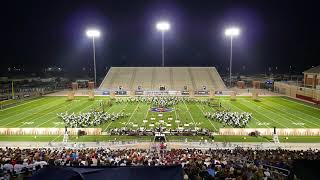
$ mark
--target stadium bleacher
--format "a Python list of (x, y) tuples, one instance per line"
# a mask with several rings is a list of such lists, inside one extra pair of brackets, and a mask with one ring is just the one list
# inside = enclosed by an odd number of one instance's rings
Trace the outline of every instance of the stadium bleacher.
[(120, 86), (125, 90), (136, 90), (140, 86), (144, 90), (159, 90), (159, 86), (165, 86), (166, 90), (183, 90), (186, 85), (189, 90), (203, 90), (203, 86), (208, 90), (225, 90), (226, 87), (215, 67), (111, 67), (100, 86), (99, 89), (118, 90)]
[[(115, 150), (107, 148), (100, 148), (70, 149), (66, 148), (60, 149), (35, 148), (31, 149), (9, 148), (0, 148), (1, 156), (0, 178), (5, 179), (21, 179), (34, 175), (33, 179), (72, 179), (72, 177), (80, 175), (77, 179), (103, 179), (106, 177), (113, 179), (125, 179), (130, 176), (130, 179), (143, 179), (155, 177), (151, 179), (183, 179), (187, 180), (198, 179), (293, 179), (295, 175), (295, 162), (297, 162), (300, 168), (299, 160), (303, 159), (305, 165), (320, 158), (320, 152), (316, 150), (298, 151), (282, 150), (284, 149), (267, 150), (247, 149), (237, 148), (232, 150), (228, 149), (210, 149), (206, 150), (194, 149), (167, 149), (164, 147), (158, 150), (136, 149), (119, 149)], [(62, 169), (58, 167), (66, 167), (68, 168)], [(41, 172), (45, 166), (44, 173)], [(317, 166), (312, 165), (311, 169)], [(179, 167), (174, 169), (169, 167)], [(117, 167), (126, 167), (124, 168), (115, 168)], [(105, 167), (113, 167), (108, 169)], [(147, 167), (155, 167), (152, 169)]]

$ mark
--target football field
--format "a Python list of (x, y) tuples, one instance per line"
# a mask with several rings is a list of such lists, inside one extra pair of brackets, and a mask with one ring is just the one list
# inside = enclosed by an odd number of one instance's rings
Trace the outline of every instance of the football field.
[[(215, 97), (221, 102), (222, 106), (238, 112), (248, 112), (252, 113), (252, 119), (246, 127), (251, 128), (271, 128), (275, 127), (280, 128), (320, 128), (320, 108), (309, 104), (285, 97), (260, 97), (260, 101), (255, 101), (250, 97), (237, 97), (236, 101), (231, 101), (229, 97)], [(172, 129), (179, 127), (190, 128), (196, 127), (209, 129), (213, 131), (218, 131), (222, 124), (213, 120), (205, 118), (204, 113), (209, 112), (213, 113), (215, 109), (204, 104), (196, 103), (181, 102), (173, 107), (171, 112), (167, 112), (159, 113), (150, 111), (151, 105), (146, 103), (132, 102), (124, 102), (120, 103), (115, 103), (107, 109), (108, 113), (116, 113), (123, 112), (129, 114), (128, 117), (113, 121), (107, 122), (98, 126), (105, 132), (113, 128), (120, 128), (126, 126), (130, 128), (136, 129), (140, 127), (152, 128), (157, 126), (161, 123)], [(95, 97), (95, 100), (88, 100), (88, 97), (77, 97), (72, 101), (67, 101), (67, 97), (43, 97), (37, 99), (29, 100), (11, 107), (0, 110), (0, 128), (12, 128), (16, 127), (27, 128), (47, 127), (49, 128), (58, 127), (62, 128), (65, 126), (63, 121), (57, 117), (57, 113), (66, 112), (71, 113), (88, 112), (93, 109), (99, 107), (101, 102), (109, 97)]]

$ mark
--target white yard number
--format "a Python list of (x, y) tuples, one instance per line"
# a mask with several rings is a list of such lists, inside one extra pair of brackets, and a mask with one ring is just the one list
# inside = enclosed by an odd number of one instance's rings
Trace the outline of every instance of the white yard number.
[(267, 126), (271, 124), (269, 123), (264, 122), (262, 123), (257, 123), (259, 127), (260, 126)]
[(306, 124), (304, 123), (291, 123), (298, 126), (304, 126)]
[(35, 122), (23, 122), (23, 124), (28, 125), (30, 125), (34, 123)]
[(53, 122), (53, 124), (57, 125), (61, 125), (65, 123), (61, 122)]

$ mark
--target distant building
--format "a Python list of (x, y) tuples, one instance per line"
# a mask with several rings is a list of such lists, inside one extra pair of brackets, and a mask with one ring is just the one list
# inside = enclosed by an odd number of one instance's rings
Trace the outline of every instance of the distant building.
[(320, 65), (318, 65), (318, 66), (311, 68), (303, 72), (304, 76), (304, 83), (306, 87), (316, 88), (320, 88)]

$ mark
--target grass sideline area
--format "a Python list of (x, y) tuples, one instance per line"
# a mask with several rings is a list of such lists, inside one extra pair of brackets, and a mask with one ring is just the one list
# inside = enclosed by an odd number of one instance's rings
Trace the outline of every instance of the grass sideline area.
[[(246, 112), (252, 113), (253, 117), (246, 128), (271, 128), (275, 127), (280, 128), (320, 128), (320, 108), (298, 101), (283, 97), (260, 97), (260, 101), (255, 101), (250, 97), (237, 97), (236, 101), (231, 101), (229, 97), (215, 97), (223, 106), (231, 109), (231, 111)], [(72, 101), (67, 101), (65, 97), (43, 97), (20, 103), (14, 106), (0, 110), (0, 128), (29, 128), (33, 127), (60, 128), (64, 128), (64, 122), (57, 117), (57, 113), (65, 112), (76, 113), (89, 111), (93, 108), (97, 108), (101, 102), (109, 97), (95, 97), (95, 101), (88, 100), (88, 97), (77, 97)], [(187, 103), (180, 103), (174, 106), (172, 112), (163, 113), (163, 117), (157, 117), (158, 113), (150, 112), (150, 105), (146, 103), (115, 103), (107, 110), (109, 113), (116, 112), (121, 112), (130, 113), (129, 117), (114, 121), (105, 123), (98, 126), (104, 131), (108, 131), (112, 128), (120, 128), (124, 126), (133, 127), (140, 127), (144, 126), (148, 127), (151, 123), (158, 122), (160, 118), (166, 121), (169, 116), (173, 119), (170, 123), (173, 124), (171, 128), (175, 128), (179, 125), (174, 120), (180, 119), (180, 125), (189, 124), (191, 128), (195, 126), (209, 129), (213, 131), (218, 131), (222, 124), (212, 120), (206, 119), (203, 114), (205, 112), (215, 112), (215, 109), (203, 104)], [(152, 122), (150, 118), (155, 116), (156, 120)], [(143, 123), (145, 119), (149, 122)]]
[(4, 100), (0, 101), (0, 109), (3, 109), (15, 106), (25, 102), (39, 98), (41, 98), (40, 96), (36, 96), (34, 97), (27, 97), (20, 99), (12, 99)]
[[(135, 141), (152, 142), (154, 137), (150, 136), (105, 136), (100, 136), (82, 136), (77, 139), (76, 136), (70, 136), (69, 139), (70, 142), (95, 142), (99, 141), (99, 142), (122, 141)], [(17, 136), (19, 135), (14, 135), (8, 136), (0, 135), (0, 141), (17, 142), (62, 142), (63, 136), (49, 136), (43, 135), (39, 136), (23, 135)], [(265, 137), (259, 136), (261, 137), (243, 136), (220, 136), (218, 135), (214, 137), (214, 142), (270, 142), (273, 138), (270, 136)], [(287, 136), (288, 138), (287, 140), (285, 136), (279, 136), (280, 143), (320, 143), (320, 136)], [(188, 142), (193, 141), (207, 140), (208, 142), (212, 142), (211, 138), (203, 136), (166, 136), (168, 142), (184, 142), (187, 137)]]
[(21, 102), (21, 100), (11, 99), (7, 100), (0, 101), (0, 107), (1, 109), (7, 106), (8, 106)]

